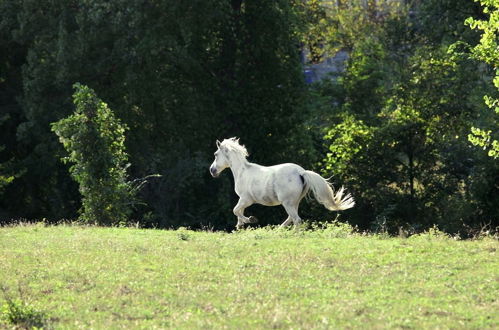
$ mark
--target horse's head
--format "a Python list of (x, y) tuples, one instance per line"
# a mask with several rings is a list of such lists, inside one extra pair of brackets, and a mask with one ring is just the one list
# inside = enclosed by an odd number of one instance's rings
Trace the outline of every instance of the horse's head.
[(218, 149), (217, 150), (214, 154), (215, 158), (213, 162), (210, 167), (210, 174), (215, 178), (219, 176), (222, 171), (230, 166), (228, 151), (226, 147), (220, 145), (222, 144), (217, 139), (216, 144)]

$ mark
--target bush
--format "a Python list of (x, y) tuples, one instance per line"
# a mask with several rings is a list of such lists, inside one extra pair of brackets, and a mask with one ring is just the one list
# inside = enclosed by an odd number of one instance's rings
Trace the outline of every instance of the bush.
[(138, 187), (131, 182), (127, 181), (128, 156), (125, 149), (125, 132), (127, 128), (114, 114), (108, 106), (98, 98), (93, 90), (86, 86), (76, 83), (73, 98), (76, 109), (72, 115), (52, 124), (52, 129), (59, 137), (60, 141), (69, 154), (63, 161), (72, 163), (70, 174), (79, 183), (79, 190), (82, 196), (82, 208), (80, 218), (83, 222), (105, 225), (123, 224), (127, 222), (135, 199), (134, 195)]

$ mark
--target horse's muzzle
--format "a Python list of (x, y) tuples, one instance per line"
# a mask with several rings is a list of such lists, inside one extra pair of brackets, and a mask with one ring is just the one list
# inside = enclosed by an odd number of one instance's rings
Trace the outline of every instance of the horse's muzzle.
[(220, 175), (219, 174), (216, 169), (215, 167), (210, 167), (210, 175), (211, 173), (212, 177), (216, 178)]

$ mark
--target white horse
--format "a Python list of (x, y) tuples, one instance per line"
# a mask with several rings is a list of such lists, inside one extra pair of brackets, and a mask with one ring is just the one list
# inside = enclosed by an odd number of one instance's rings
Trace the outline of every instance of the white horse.
[(343, 196), (344, 188), (342, 187), (335, 193), (331, 184), (325, 179), (315, 172), (306, 170), (296, 164), (288, 163), (268, 167), (249, 162), (247, 149), (239, 143), (239, 138), (229, 138), (222, 142), (216, 141), (218, 149), (214, 154), (216, 158), (210, 167), (210, 172), (213, 177), (218, 177), (224, 169), (231, 168), (234, 177), (235, 191), (240, 199), (232, 212), (238, 217), (236, 228), (240, 228), (246, 223), (254, 223), (258, 221), (254, 216), (246, 217), (243, 210), (255, 203), (267, 206), (274, 206), (282, 204), (289, 217), (282, 223), (281, 227), (291, 224), (298, 225), (302, 222), (298, 214), (298, 207), (304, 196), (311, 190), (316, 200), (330, 210), (343, 210), (353, 207), (355, 203), (350, 194)]

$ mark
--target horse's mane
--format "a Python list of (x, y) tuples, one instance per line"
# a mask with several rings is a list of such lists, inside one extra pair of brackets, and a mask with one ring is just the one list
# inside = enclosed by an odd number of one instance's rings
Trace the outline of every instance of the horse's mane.
[(249, 154), (245, 146), (240, 144), (239, 143), (239, 138), (233, 137), (228, 139), (224, 139), (221, 143), (221, 147), (225, 147), (228, 151), (237, 153), (237, 154), (243, 158), (247, 158)]

